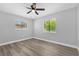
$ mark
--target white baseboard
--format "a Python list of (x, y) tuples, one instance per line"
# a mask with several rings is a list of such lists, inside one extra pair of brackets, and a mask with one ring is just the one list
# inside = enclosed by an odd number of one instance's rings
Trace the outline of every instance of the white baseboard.
[(54, 41), (44, 39), (44, 38), (32, 37), (36, 39), (45, 41), (57, 44), (64, 46), (65, 46), (78, 49), (78, 47), (73, 45), (66, 44)]
[(32, 38), (23, 38), (25, 39), (20, 39), (13, 41), (2, 43), (0, 45), (1, 46), (10, 44), (22, 41), (27, 40)]

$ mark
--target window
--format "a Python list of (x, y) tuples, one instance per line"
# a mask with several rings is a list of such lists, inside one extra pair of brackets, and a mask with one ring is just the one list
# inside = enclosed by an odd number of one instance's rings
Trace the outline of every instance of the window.
[(24, 20), (18, 19), (16, 21), (16, 30), (26, 30), (27, 26), (26, 22)]
[(54, 32), (52, 33), (56, 32), (56, 18), (53, 18), (49, 20), (44, 20), (44, 30), (48, 32)]

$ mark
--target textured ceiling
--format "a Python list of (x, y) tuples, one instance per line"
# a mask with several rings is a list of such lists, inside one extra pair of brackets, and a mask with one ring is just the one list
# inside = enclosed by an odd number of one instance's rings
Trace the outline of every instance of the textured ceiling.
[(0, 3), (0, 11), (1, 11), (13, 14), (17, 15), (31, 19), (35, 19), (41, 17), (42, 17), (49, 14), (58, 12), (62, 10), (63, 10), (74, 7), (78, 5), (77, 3), (37, 3), (37, 7), (40, 8), (45, 8), (45, 11), (38, 11), (39, 15), (36, 15), (34, 12), (34, 11), (29, 14), (26, 13), (30, 10), (25, 8), (27, 7), (25, 6), (30, 7), (31, 3)]

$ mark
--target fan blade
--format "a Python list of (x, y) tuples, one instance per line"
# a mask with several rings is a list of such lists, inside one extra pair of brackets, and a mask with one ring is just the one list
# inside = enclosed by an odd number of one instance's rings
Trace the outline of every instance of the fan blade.
[(31, 9), (32, 8), (26, 7), (27, 9)]
[(29, 14), (32, 10), (28, 12), (26, 13)]
[(39, 15), (37, 11), (34, 12), (38, 15)]
[(43, 8), (36, 8), (36, 10), (41, 11), (39, 10), (43, 11), (46, 9)]

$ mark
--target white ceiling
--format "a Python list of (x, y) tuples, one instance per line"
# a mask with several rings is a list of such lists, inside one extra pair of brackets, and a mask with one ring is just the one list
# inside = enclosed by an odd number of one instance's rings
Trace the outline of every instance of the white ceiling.
[(35, 19), (46, 15), (49, 14), (58, 12), (62, 10), (63, 10), (74, 7), (78, 5), (77, 3), (37, 3), (37, 7), (40, 8), (45, 8), (45, 11), (38, 11), (39, 15), (37, 15), (33, 12), (32, 12), (29, 14), (26, 13), (30, 10), (25, 8), (27, 7), (25, 6), (30, 7), (31, 3), (0, 3), (0, 11), (1, 11), (13, 14), (17, 15), (31, 19)]

